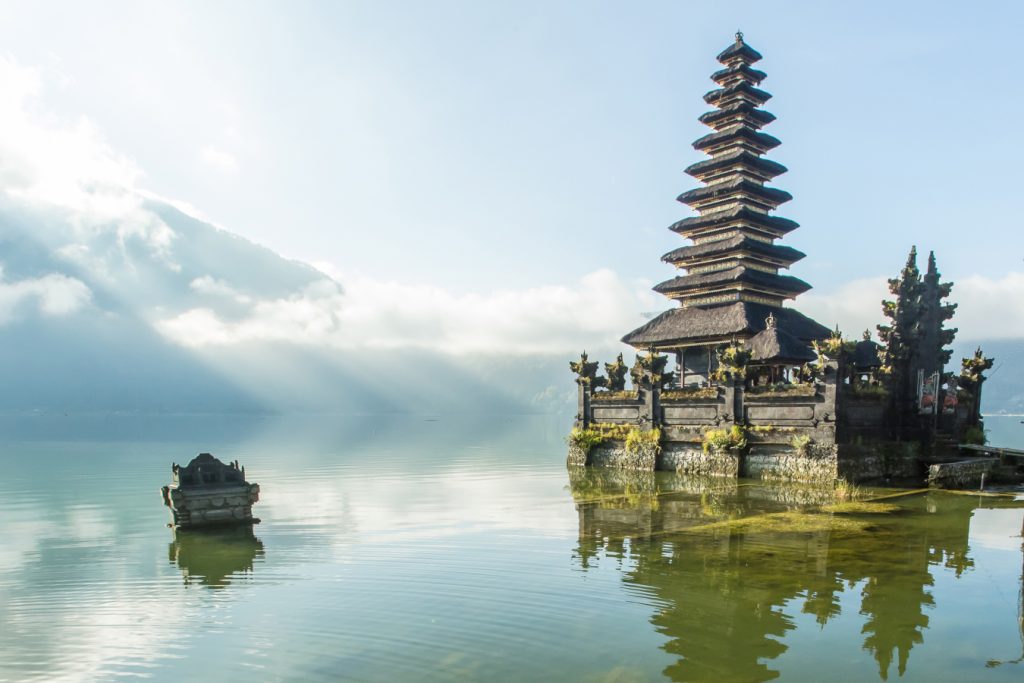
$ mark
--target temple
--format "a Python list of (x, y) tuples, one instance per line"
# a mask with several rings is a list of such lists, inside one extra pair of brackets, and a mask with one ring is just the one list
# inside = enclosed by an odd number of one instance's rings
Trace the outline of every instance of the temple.
[(661, 257), (680, 272), (654, 287), (676, 305), (621, 338), (638, 353), (631, 368), (622, 357), (605, 365), (605, 377), (585, 353), (569, 366), (577, 374), (578, 409), (569, 449), (568, 464), (671, 470), (688, 474), (821, 481), (928, 477), (933, 484), (957, 486), (997, 472), (1000, 462), (958, 459), (957, 444), (984, 441), (980, 409), (981, 386), (992, 363), (981, 351), (964, 361), (959, 375), (945, 372), (956, 328), (945, 328), (956, 307), (946, 302), (953, 284), (942, 282), (933, 253), (922, 275), (914, 248), (899, 276), (888, 282), (894, 300), (881, 302), (886, 323), (878, 325), (878, 342), (868, 330), (859, 341), (849, 340), (789, 305), (811, 285), (785, 272), (806, 255), (780, 242), (799, 226), (774, 212), (793, 197), (771, 184), (788, 169), (764, 156), (781, 142), (761, 130), (776, 118), (762, 107), (772, 96), (759, 87), (767, 75), (753, 66), (763, 58), (737, 32), (734, 42), (717, 56), (722, 67), (710, 76), (717, 87), (703, 96), (714, 109), (698, 118), (712, 130), (692, 145), (707, 156), (685, 170), (702, 185), (677, 197), (695, 213), (669, 227), (689, 242)]
[(704, 185), (681, 194), (677, 199), (700, 215), (678, 221), (669, 228), (693, 243), (666, 253), (661, 259), (683, 272), (653, 289), (680, 304), (623, 337), (623, 342), (639, 350), (654, 350), (674, 354), (679, 371), (697, 381), (705, 379), (715, 349), (726, 343), (751, 339), (771, 326), (772, 342), (755, 345), (758, 355), (777, 346), (795, 350), (799, 360), (807, 360), (810, 342), (830, 337), (831, 330), (783, 304), (811, 288), (808, 283), (780, 272), (806, 256), (801, 251), (775, 243), (799, 226), (795, 222), (771, 213), (793, 197), (787, 192), (767, 185), (788, 169), (763, 157), (781, 142), (760, 130), (776, 118), (760, 107), (772, 96), (758, 87), (767, 75), (751, 66), (762, 58), (737, 32), (735, 42), (717, 56), (723, 67), (710, 77), (719, 87), (705, 94), (704, 101), (716, 108), (698, 119), (714, 131), (695, 141), (693, 147), (711, 157), (687, 167), (686, 172)]

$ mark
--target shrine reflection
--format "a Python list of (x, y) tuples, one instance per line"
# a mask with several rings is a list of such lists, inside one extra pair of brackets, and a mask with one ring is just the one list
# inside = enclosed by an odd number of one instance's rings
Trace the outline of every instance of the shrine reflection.
[(253, 572), (255, 563), (264, 556), (264, 545), (255, 535), (252, 524), (239, 526), (182, 531), (174, 530), (174, 537), (168, 548), (168, 559), (181, 570), (185, 585), (199, 585), (213, 589), (225, 588), (236, 580)]
[[(573, 559), (585, 571), (609, 560), (622, 566), (623, 582), (647, 590), (661, 605), (650, 621), (667, 640), (662, 649), (679, 658), (663, 672), (672, 681), (769, 681), (781, 675), (773, 661), (788, 650), (787, 638), (797, 626), (797, 612), (812, 615), (820, 627), (839, 616), (843, 591), (858, 593), (863, 648), (875, 659), (880, 680), (907, 672), (912, 649), (923, 642), (933, 605), (933, 568), (944, 567), (958, 576), (973, 566), (968, 540), (972, 511), (979, 507), (1022, 507), (1011, 499), (984, 499), (946, 494), (920, 494), (880, 508), (884, 512), (822, 513), (836, 499), (832, 489), (782, 485), (765, 485), (727, 480), (694, 480), (667, 474), (578, 468), (570, 471), (570, 486), (579, 516), (579, 539)], [(758, 519), (783, 519), (784, 523), (759, 526)], [(832, 526), (821, 521), (841, 517), (843, 522)], [(794, 510), (806, 511), (807, 525)]]

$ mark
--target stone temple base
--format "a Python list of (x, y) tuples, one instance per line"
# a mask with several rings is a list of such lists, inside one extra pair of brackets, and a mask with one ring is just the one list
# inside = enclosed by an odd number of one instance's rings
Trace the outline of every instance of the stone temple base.
[(741, 477), (783, 482), (828, 483), (841, 479), (854, 482), (892, 478), (919, 478), (922, 474), (916, 450), (908, 444), (880, 443), (867, 445), (847, 444), (812, 444), (802, 453), (787, 445), (777, 444), (752, 444), (742, 453), (731, 450), (705, 453), (699, 444), (680, 442), (664, 442), (660, 452), (628, 453), (621, 442), (614, 441), (595, 446), (587, 454), (574, 445), (570, 447), (567, 461), (570, 466), (585, 466), (638, 470), (661, 470), (697, 477)]
[(259, 519), (252, 517), (252, 505), (258, 501), (259, 485), (246, 483), (241, 485), (193, 489), (163, 488), (164, 500), (170, 508), (173, 522), (169, 525), (176, 529), (185, 529), (230, 524), (259, 523)]

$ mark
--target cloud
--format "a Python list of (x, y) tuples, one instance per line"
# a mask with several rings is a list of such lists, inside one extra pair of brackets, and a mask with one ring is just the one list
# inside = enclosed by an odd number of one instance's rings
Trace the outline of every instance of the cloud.
[[(23, 67), (6, 58), (0, 58), (0, 190), (8, 201), (23, 210), (32, 211), (41, 218), (34, 227), (34, 237), (49, 244), (54, 251), (85, 267), (99, 269), (101, 275), (121, 267), (121, 263), (109, 263), (113, 255), (127, 261), (131, 245), (141, 243), (147, 252), (172, 270), (178, 268), (169, 254), (176, 234), (157, 216), (144, 208), (148, 194), (135, 189), (143, 174), (133, 162), (113, 150), (91, 122), (83, 118), (69, 121), (43, 109), (39, 100), (44, 85), (38, 70)], [(94, 247), (97, 240), (108, 241), (112, 248), (100, 255)], [(76, 259), (90, 252), (88, 260)]]
[[(231, 319), (210, 307), (191, 309), (173, 317), (155, 321), (156, 329), (172, 340), (185, 346), (200, 347), (259, 341), (281, 342), (346, 349), (392, 349), (411, 348), (452, 353), (560, 353), (577, 351), (583, 345), (613, 347), (622, 334), (644, 322), (640, 312), (658, 305), (657, 297), (648, 291), (647, 283), (627, 283), (610, 270), (600, 270), (585, 276), (573, 286), (546, 286), (517, 290), (498, 290), (487, 293), (456, 294), (440, 288), (380, 281), (358, 276), (344, 277), (344, 289), (332, 280), (317, 281), (292, 297), (254, 301), (243, 317)], [(204, 287), (212, 286), (212, 280), (202, 279)]]
[(957, 337), (964, 340), (983, 339), (1011, 339), (1024, 338), (1024, 272), (1011, 272), (997, 279), (975, 274), (956, 281), (951, 298), (959, 304), (952, 324), (961, 329)]
[(190, 289), (198, 293), (211, 297), (230, 300), (240, 304), (251, 304), (252, 298), (240, 292), (225, 281), (207, 275), (192, 280), (189, 285)]
[(830, 292), (812, 291), (800, 296), (793, 305), (802, 312), (830, 328), (837, 325), (847, 337), (859, 337), (861, 330), (868, 329), (874, 333), (876, 325), (882, 322), (881, 301), (889, 296), (885, 276), (853, 280)]
[(4, 324), (24, 313), (34, 311), (47, 316), (65, 316), (82, 309), (90, 303), (92, 296), (91, 290), (82, 281), (60, 274), (49, 274), (42, 277), (11, 282), (4, 282), (0, 278), (0, 324)]
[[(996, 278), (980, 275), (972, 275), (955, 281), (950, 300), (958, 304), (955, 316), (948, 325), (959, 329), (957, 340), (1015, 339), (1024, 338), (1024, 272), (1011, 272)], [(851, 281), (828, 293), (811, 292), (801, 296), (795, 304), (802, 312), (829, 326), (837, 324), (846, 336), (857, 336), (861, 330), (868, 329), (875, 332), (875, 326), (883, 321), (880, 301), (891, 298), (884, 276)]]
[(200, 151), (200, 161), (205, 165), (221, 172), (228, 173), (235, 173), (238, 169), (238, 163), (236, 158), (229, 153), (217, 148), (211, 146), (207, 146)]

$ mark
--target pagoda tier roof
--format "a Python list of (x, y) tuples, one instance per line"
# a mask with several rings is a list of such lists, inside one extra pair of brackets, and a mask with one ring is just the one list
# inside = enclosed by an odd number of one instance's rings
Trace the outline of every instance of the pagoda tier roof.
[(735, 151), (724, 154), (693, 164), (686, 168), (684, 172), (693, 177), (700, 179), (732, 166), (741, 166), (750, 169), (754, 174), (770, 179), (774, 178), (788, 171), (785, 166), (776, 162), (762, 158), (748, 150), (740, 149)]
[(769, 112), (759, 109), (747, 102), (741, 102), (730, 106), (705, 113), (698, 118), (700, 122), (714, 128), (718, 122), (730, 120), (740, 115), (762, 127), (774, 121), (776, 117)]
[(793, 337), (808, 342), (827, 338), (832, 334), (828, 328), (792, 308), (771, 306), (753, 302), (742, 301), (711, 307), (681, 307), (668, 310), (623, 337), (622, 342), (641, 349), (653, 346), (689, 345), (721, 343), (733, 337), (746, 338), (764, 330), (769, 313), (774, 316), (777, 328), (785, 331)]
[(760, 104), (767, 102), (773, 95), (763, 90), (761, 90), (746, 82), (741, 82), (734, 85), (724, 88), (715, 89), (708, 92), (703, 96), (704, 101), (710, 105), (715, 105), (717, 102), (728, 99), (739, 94), (743, 94)]
[(747, 252), (763, 256), (774, 261), (781, 262), (791, 265), (805, 257), (804, 253), (790, 247), (772, 244), (740, 234), (726, 239), (681, 247), (669, 252), (662, 256), (662, 260), (669, 263), (702, 260), (709, 257), (739, 252)]
[(708, 272), (679, 276), (658, 284), (652, 289), (656, 292), (666, 294), (684, 292), (690, 290), (699, 290), (718, 285), (744, 284), (757, 289), (792, 295), (796, 295), (811, 289), (810, 285), (796, 277), (776, 274), (741, 266)]
[(717, 60), (723, 64), (735, 61), (742, 61), (748, 64), (753, 63), (762, 59), (762, 55), (746, 44), (743, 40), (742, 34), (738, 32), (735, 42), (723, 51), (717, 56)]
[(679, 202), (693, 206), (712, 199), (724, 198), (737, 194), (745, 194), (763, 200), (764, 204), (776, 206), (792, 199), (792, 195), (785, 191), (763, 185), (747, 178), (741, 176), (734, 179), (697, 188), (685, 192), (676, 197)]
[(701, 150), (735, 141), (744, 140), (748, 141), (754, 146), (764, 151), (772, 149), (780, 145), (781, 141), (774, 137), (760, 132), (749, 126), (738, 124), (706, 135), (693, 142), (694, 149)]
[(773, 314), (771, 326), (766, 322), (766, 328), (752, 337), (747, 345), (751, 352), (751, 360), (758, 363), (803, 364), (817, 359), (817, 354), (810, 348), (806, 342), (797, 338), (785, 330), (779, 328)]
[(765, 79), (767, 76), (766, 72), (751, 68), (747, 63), (739, 63), (718, 71), (712, 74), (711, 79), (716, 83), (721, 84), (739, 78), (756, 85)]
[(743, 222), (775, 234), (785, 234), (799, 227), (799, 224), (792, 220), (759, 212), (744, 206), (738, 206), (727, 210), (712, 212), (703, 215), (686, 218), (679, 221), (670, 226), (670, 230), (685, 235), (689, 233), (716, 226), (726, 226), (732, 223)]

